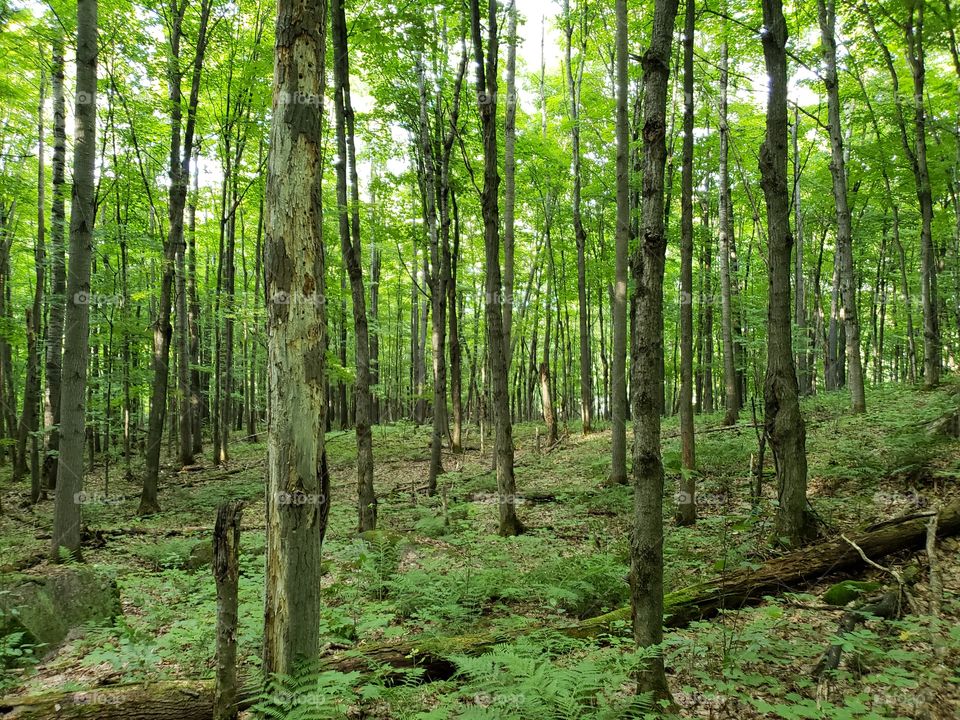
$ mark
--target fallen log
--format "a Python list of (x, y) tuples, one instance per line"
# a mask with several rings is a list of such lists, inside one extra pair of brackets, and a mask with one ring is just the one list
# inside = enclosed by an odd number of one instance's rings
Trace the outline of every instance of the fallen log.
[[(696, 620), (708, 618), (723, 610), (736, 610), (761, 601), (765, 596), (789, 590), (802, 590), (831, 575), (865, 565), (862, 555), (844, 539), (836, 539), (804, 548), (770, 560), (757, 570), (745, 569), (732, 572), (712, 580), (669, 593), (665, 598), (665, 628), (680, 628)], [(582, 639), (629, 632), (630, 608), (625, 607), (588, 620), (559, 627), (535, 626), (507, 632), (478, 631), (474, 634), (449, 637), (416, 637), (359, 647), (326, 656), (320, 660), (320, 670), (369, 672), (370, 668), (388, 666), (399, 676), (404, 670), (417, 668), (426, 680), (450, 677), (456, 669), (450, 656), (483, 654), (494, 646), (536, 631), (547, 631)], [(89, 693), (57, 693), (35, 697), (0, 699), (0, 719), (29, 718), (35, 720), (96, 718), (103, 720), (190, 720), (212, 717), (212, 684), (199, 681), (97, 689)], [(929, 515), (912, 515), (883, 525), (879, 529), (846, 535), (873, 561), (897, 552), (924, 548)], [(960, 499), (939, 512), (938, 537), (947, 537), (960, 533)], [(251, 693), (241, 693), (241, 702), (250, 703)]]
[[(135, 685), (107, 686), (87, 691), (48, 694), (0, 701), (0, 718), (43, 718), (77, 720), (209, 720), (213, 717), (214, 695), (214, 681), (194, 681), (163, 682)], [(239, 705), (243, 708), (250, 707), (249, 695)]]

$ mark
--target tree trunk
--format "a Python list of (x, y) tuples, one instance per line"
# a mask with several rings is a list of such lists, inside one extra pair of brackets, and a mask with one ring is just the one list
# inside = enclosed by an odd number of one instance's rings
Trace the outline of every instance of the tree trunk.
[(53, 130), (54, 144), (52, 162), (53, 196), (51, 214), (51, 278), (47, 316), (45, 369), (46, 385), (44, 401), (45, 425), (47, 429), (47, 450), (44, 462), (44, 476), (48, 488), (53, 489), (56, 484), (60, 431), (60, 396), (66, 283), (65, 262), (65, 166), (66, 150), (63, 41), (59, 36), (53, 40), (52, 90), (54, 119)]
[(503, 330), (507, 372), (509, 373), (512, 363), (513, 347), (512, 341), (513, 327), (515, 259), (514, 259), (515, 178), (516, 105), (517, 107), (516, 86), (517, 13), (516, 0), (510, 0), (507, 10), (507, 60), (505, 77), (506, 89), (504, 132), (504, 216), (503, 253), (504, 257), (503, 290)]
[(794, 322), (801, 340), (796, 349), (795, 360), (797, 371), (799, 392), (803, 395), (810, 395), (812, 387), (808, 362), (808, 355), (806, 321), (806, 299), (804, 283), (804, 249), (803, 218), (800, 188), (801, 169), (802, 165), (799, 150), (799, 107), (795, 107), (792, 126), (793, 164), (793, 185), (792, 190), (795, 232), (794, 307)]
[(169, 354), (172, 331), (170, 324), (171, 298), (177, 249), (183, 241), (185, 208), (203, 61), (207, 43), (206, 34), (211, 7), (211, 0), (202, 0), (200, 8), (200, 17), (187, 110), (187, 119), (184, 128), (181, 83), (183, 74), (179, 67), (180, 49), (183, 36), (182, 22), (186, 4), (177, 5), (177, 0), (172, 0), (169, 20), (170, 46), (168, 89), (171, 108), (170, 185), (168, 215), (169, 229), (165, 243), (159, 305), (153, 332), (153, 376), (148, 424), (145, 471), (138, 515), (149, 515), (159, 511), (158, 488), (161, 444), (167, 404), (167, 390), (169, 370)]
[(487, 348), (490, 360), (496, 440), (495, 444), (496, 468), (499, 497), (499, 534), (503, 536), (517, 535), (525, 529), (517, 516), (514, 500), (516, 493), (514, 474), (514, 451), (508, 392), (507, 361), (502, 322), (500, 251), (498, 193), (499, 182), (496, 119), (497, 77), (496, 69), (498, 49), (497, 32), (497, 0), (489, 0), (487, 23), (488, 27), (486, 58), (488, 66), (484, 65), (484, 51), (480, 22), (479, 0), (471, 0), (471, 26), (476, 66), (476, 87), (483, 139), (484, 179), (482, 198), (482, 211), (484, 224), (485, 272), (485, 315), (487, 338)]
[(190, 357), (193, 368), (191, 372), (191, 386), (190, 391), (192, 452), (196, 455), (202, 453), (202, 422), (204, 406), (201, 388), (201, 372), (200, 367), (202, 363), (201, 351), (200, 315), (201, 309), (196, 284), (196, 205), (199, 192), (198, 184), (199, 172), (193, 172), (193, 190), (188, 207), (189, 253), (187, 288), (189, 304)]
[(83, 488), (87, 361), (88, 356), (90, 280), (94, 222), (95, 224), (94, 172), (96, 149), (96, 91), (98, 43), (97, 0), (77, 0), (77, 71), (75, 109), (75, 129), (70, 236), (70, 254), (65, 321), (66, 332), (62, 367), (61, 400), (61, 436), (51, 544), (51, 561), (61, 561), (61, 551), (75, 558), (80, 556), (81, 494)]
[(696, 468), (693, 407), (693, 291), (692, 272), (693, 250), (693, 141), (694, 107), (693, 58), (695, 11), (694, 0), (685, 0), (685, 17), (683, 39), (683, 91), (684, 97), (681, 196), (680, 338), (680, 387), (679, 400), (681, 455), (681, 472), (680, 487), (677, 496), (677, 524), (692, 525), (696, 519), (694, 472)]
[(610, 484), (625, 484), (627, 480), (626, 455), (626, 431), (627, 401), (626, 378), (627, 326), (627, 278), (631, 222), (630, 175), (629, 156), (630, 150), (629, 123), (627, 115), (628, 97), (628, 22), (626, 0), (617, 0), (615, 7), (616, 19), (615, 51), (616, 55), (616, 203), (615, 260), (614, 282), (612, 296), (612, 314), (611, 421), (612, 431)]
[(354, 329), (356, 376), (354, 389), (356, 402), (355, 429), (357, 448), (358, 526), (359, 533), (375, 529), (377, 520), (377, 500), (374, 488), (374, 471), (371, 422), (371, 401), (370, 350), (365, 291), (362, 272), (363, 257), (361, 248), (359, 188), (354, 137), (355, 127), (350, 88), (349, 53), (345, 12), (343, 0), (333, 0), (331, 22), (334, 57), (334, 89), (337, 147), (340, 160), (337, 165), (337, 180), (338, 216), (342, 258), (350, 280)]
[(213, 571), (216, 583), (217, 603), (216, 642), (216, 680), (213, 713), (214, 720), (234, 720), (237, 716), (237, 656), (238, 595), (240, 548), (240, 529), (243, 501), (228, 501), (218, 507), (213, 540)]
[(907, 48), (907, 57), (911, 70), (914, 91), (913, 96), (915, 139), (914, 170), (916, 191), (921, 213), (921, 296), (923, 311), (924, 341), (924, 388), (933, 388), (940, 384), (941, 348), (939, 327), (937, 293), (937, 262), (932, 233), (933, 201), (928, 169), (926, 141), (925, 81), (924, 15), (925, 3), (917, 2), (909, 4), (909, 15), (905, 28)]
[[(41, 469), (39, 465), (39, 406), (41, 387), (38, 346), (41, 337), (45, 280), (45, 210), (45, 167), (44, 114), (46, 83), (46, 73), (41, 68), (37, 126), (38, 134), (38, 164), (37, 187), (38, 194), (37, 215), (37, 237), (34, 250), (35, 282), (33, 304), (25, 313), (27, 348), (27, 368), (24, 390), (24, 399), (18, 441), (23, 446), (17, 457), (25, 468), (27, 456), (27, 442), (30, 442), (31, 502), (36, 503), (45, 495), (41, 482)], [(17, 479), (17, 467), (14, 466), (14, 479)]]
[[(635, 286), (633, 301), (635, 317), (631, 355), (631, 397), (634, 425), (633, 463), (634, 509), (631, 536), (631, 603), (634, 640), (641, 647), (660, 645), (663, 633), (663, 537), (662, 504), (664, 473), (661, 458), (661, 418), (663, 402), (663, 281), (666, 245), (664, 222), (664, 170), (666, 161), (665, 122), (673, 29), (678, 5), (677, 0), (656, 0), (650, 45), (643, 58), (644, 107), (643, 146), (643, 179), (640, 242), (631, 263)], [(638, 675), (638, 692), (651, 692), (654, 699), (670, 700), (662, 656), (658, 655), (647, 663)]]
[(847, 381), (851, 396), (851, 406), (854, 413), (866, 412), (864, 377), (860, 347), (860, 330), (854, 272), (851, 219), (848, 203), (847, 180), (841, 122), (841, 110), (837, 69), (837, 49), (835, 35), (835, 0), (818, 0), (818, 13), (825, 66), (824, 80), (828, 97), (828, 126), (831, 143), (831, 169), (837, 225), (836, 238), (840, 264), (841, 292), (844, 314), (847, 368)]
[(321, 574), (320, 561), (330, 502), (329, 477), (324, 449), (326, 409), (326, 339), (324, 251), (322, 233), (322, 129), (326, 40), (326, 4), (300, 0), (279, 0), (277, 11), (273, 106), (266, 188), (265, 264), (268, 304), (268, 481), (266, 497), (266, 581), (263, 668), (265, 676), (293, 673), (300, 663), (315, 660), (319, 645), (320, 604), (317, 597)]
[[(592, 367), (590, 343), (590, 329), (586, 298), (585, 254), (586, 234), (582, 221), (581, 204), (581, 160), (579, 114), (581, 85), (585, 62), (584, 55), (585, 43), (580, 44), (576, 75), (572, 65), (572, 52), (574, 24), (570, 9), (569, 0), (564, 0), (563, 8), (566, 40), (565, 51), (565, 64), (567, 91), (569, 95), (572, 145), (572, 161), (571, 172), (573, 181), (572, 198), (572, 212), (577, 251), (577, 273), (580, 371), (580, 398), (582, 429), (583, 434), (588, 434), (591, 430), (593, 410)], [(582, 39), (586, 37), (586, 28), (581, 25), (580, 31)]]
[[(192, 404), (189, 301), (187, 289), (188, 285), (186, 256), (187, 252), (186, 235), (182, 233), (175, 249), (176, 257), (176, 342), (177, 346), (179, 417), (180, 434), (179, 441), (179, 464), (183, 467), (194, 464), (193, 418)], [(191, 197), (188, 221), (189, 231), (192, 236), (195, 231), (195, 199)], [(194, 170), (192, 174), (197, 177), (198, 171)]]
[(799, 545), (811, 538), (815, 530), (806, 508), (807, 466), (805, 443), (805, 425), (800, 409), (792, 346), (790, 288), (790, 273), (792, 242), (789, 219), (789, 192), (787, 182), (787, 96), (786, 45), (787, 29), (782, 10), (782, 0), (763, 0), (764, 24), (766, 31), (762, 38), (766, 68), (770, 81), (766, 121), (766, 136), (760, 151), (761, 183), (766, 201), (768, 233), (768, 285), (769, 289), (767, 370), (764, 384), (765, 430), (773, 450), (776, 467), (779, 499), (775, 531), (778, 538), (791, 545)]
[(453, 225), (453, 241), (450, 260), (450, 277), (447, 285), (449, 316), (449, 346), (451, 406), (452, 414), (451, 449), (452, 453), (462, 453), (463, 416), (462, 397), (462, 356), (460, 339), (457, 284), (460, 246), (460, 227), (459, 212), (455, 190), (450, 187), (450, 201)]
[(726, 38), (726, 27), (724, 24), (724, 38), (721, 43), (720, 78), (720, 161), (719, 225), (720, 241), (721, 322), (724, 369), (724, 425), (733, 425), (737, 422), (740, 402), (736, 366), (736, 356), (734, 342), (734, 312), (732, 287), (736, 279), (732, 275), (731, 263), (733, 230), (732, 204), (728, 164), (729, 150), (729, 129), (727, 115), (728, 61), (728, 46)]

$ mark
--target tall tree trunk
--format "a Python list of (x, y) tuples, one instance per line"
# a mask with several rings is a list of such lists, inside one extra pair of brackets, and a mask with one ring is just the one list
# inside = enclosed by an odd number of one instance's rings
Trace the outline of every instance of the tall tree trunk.
[(357, 446), (358, 532), (376, 529), (377, 500), (374, 488), (374, 471), (371, 424), (370, 353), (365, 291), (362, 272), (362, 257), (360, 229), (359, 187), (356, 163), (354, 114), (351, 100), (348, 39), (344, 5), (343, 0), (334, 0), (332, 5), (331, 32), (334, 56), (334, 89), (337, 145), (338, 152), (337, 179), (338, 217), (342, 256), (350, 280), (354, 328), (356, 378), (354, 387), (356, 400), (355, 427)]
[(715, 409), (713, 369), (714, 355), (714, 298), (712, 262), (713, 258), (713, 236), (710, 223), (710, 199), (712, 191), (709, 174), (705, 184), (705, 196), (701, 202), (701, 222), (704, 232), (704, 245), (702, 251), (703, 288), (705, 300), (703, 307), (703, 326), (702, 331), (704, 347), (702, 364), (703, 386), (702, 408), (705, 413), (713, 413)]
[(57, 37), (53, 43), (52, 91), (54, 116), (52, 170), (53, 194), (51, 214), (51, 278), (47, 317), (45, 370), (46, 386), (44, 406), (45, 412), (45, 425), (48, 430), (47, 452), (44, 463), (44, 473), (48, 489), (56, 486), (59, 447), (61, 410), (60, 404), (66, 280), (65, 249), (65, 168), (66, 149), (63, 38)]
[(766, 121), (766, 136), (760, 151), (761, 184), (766, 201), (768, 233), (768, 336), (767, 369), (764, 383), (765, 427), (775, 458), (779, 497), (775, 528), (777, 536), (793, 546), (809, 540), (815, 531), (806, 508), (807, 466), (805, 445), (806, 431), (799, 404), (798, 389), (792, 349), (790, 286), (791, 253), (793, 240), (790, 230), (789, 191), (787, 181), (787, 86), (786, 49), (787, 29), (782, 10), (782, 0), (763, 0), (764, 34), (762, 40), (767, 74), (770, 79)]
[(229, 439), (233, 417), (233, 360), (235, 269), (237, 222), (237, 176), (239, 161), (242, 151), (238, 146), (233, 162), (229, 163), (228, 176), (223, 181), (231, 187), (226, 195), (230, 204), (229, 210), (224, 208), (227, 214), (224, 252), (221, 258), (222, 286), (220, 295), (223, 320), (223, 327), (218, 350), (220, 370), (217, 374), (219, 386), (219, 405), (217, 413), (219, 431), (216, 435), (215, 460), (220, 465), (225, 465), (229, 460)]
[(504, 132), (504, 216), (503, 253), (504, 257), (503, 290), (503, 330), (506, 355), (506, 363), (508, 374), (512, 365), (513, 345), (512, 340), (513, 326), (515, 261), (514, 257), (515, 235), (514, 229), (515, 203), (515, 162), (516, 108), (517, 104), (516, 89), (517, 10), (515, 0), (510, 0), (507, 10), (507, 60), (505, 77), (506, 89)]
[(37, 503), (44, 493), (41, 483), (38, 446), (40, 386), (40, 375), (38, 343), (41, 336), (45, 279), (45, 210), (45, 162), (44, 115), (46, 84), (46, 72), (41, 68), (37, 125), (38, 136), (37, 213), (37, 236), (34, 251), (35, 280), (33, 304), (25, 313), (27, 348), (27, 364), (24, 388), (24, 399), (17, 442), (20, 446), (14, 470), (14, 479), (19, 479), (19, 472), (25, 472), (27, 463), (28, 443), (30, 447), (31, 503)]
[(277, 8), (273, 103), (266, 190), (265, 259), (268, 305), (268, 468), (266, 502), (266, 578), (263, 671), (266, 677), (276, 673), (291, 674), (301, 663), (315, 660), (319, 649), (321, 549), (326, 530), (330, 500), (329, 477), (324, 449), (326, 406), (326, 340), (324, 248), (322, 234), (322, 131), (326, 37), (326, 4), (306, 0), (279, 0)]
[(681, 192), (680, 342), (680, 371), (681, 381), (679, 399), (681, 447), (681, 472), (680, 487), (677, 496), (677, 521), (679, 525), (692, 525), (696, 519), (694, 472), (696, 468), (693, 407), (693, 286), (692, 279), (693, 241), (693, 141), (694, 107), (693, 59), (695, 11), (694, 0), (685, 0), (685, 17), (683, 39), (683, 89), (684, 99)]
[[(194, 464), (193, 448), (194, 448), (193, 434), (191, 370), (189, 305), (186, 255), (187, 251), (186, 234), (182, 233), (175, 250), (176, 258), (176, 334), (178, 373), (179, 425), (180, 429), (178, 462), (182, 467)], [(191, 198), (188, 214), (188, 228), (191, 235), (195, 232), (195, 200)], [(196, 176), (198, 173), (195, 169), (192, 174)]]
[[(616, 0), (616, 33), (615, 37), (616, 73), (616, 214), (614, 282), (612, 296), (612, 330), (611, 405), (612, 417), (611, 484), (625, 484), (627, 480), (626, 457), (626, 430), (627, 402), (626, 379), (627, 323), (627, 278), (631, 220), (630, 177), (629, 155), (630, 151), (629, 124), (627, 113), (628, 101), (628, 21), (626, 0)], [(549, 345), (549, 335), (544, 346)], [(549, 332), (549, 317), (546, 331)]]
[(840, 330), (840, 261), (839, 254), (834, 253), (833, 264), (829, 328), (825, 346), (824, 365), (824, 374), (825, 386), (828, 391), (838, 389), (842, 386), (840, 366), (840, 340), (839, 336)]
[[(567, 90), (569, 96), (572, 145), (572, 165), (571, 172), (573, 180), (572, 201), (573, 224), (577, 249), (578, 304), (580, 375), (580, 396), (582, 431), (587, 435), (591, 430), (593, 411), (592, 362), (591, 358), (589, 317), (587, 309), (585, 263), (586, 232), (583, 225), (581, 207), (581, 161), (579, 113), (580, 105), (580, 93), (585, 62), (584, 53), (585, 46), (581, 42), (576, 74), (572, 65), (572, 53), (574, 21), (571, 15), (569, 0), (564, 0), (563, 8), (566, 40), (565, 51), (565, 63)], [(582, 37), (586, 37), (586, 28), (581, 25), (580, 32)]]
[(97, 0), (77, 0), (77, 26), (75, 126), (70, 235), (70, 255), (65, 322), (66, 332), (62, 367), (61, 400), (61, 437), (51, 543), (51, 561), (60, 562), (62, 552), (75, 558), (80, 557), (81, 493), (83, 488), (87, 361), (88, 356), (90, 279), (95, 209), (94, 193), (96, 144), (96, 107), (98, 38), (97, 19)]
[[(635, 286), (632, 305), (635, 316), (631, 354), (631, 400), (634, 424), (633, 465), (634, 509), (631, 536), (631, 601), (634, 638), (639, 647), (659, 646), (663, 636), (663, 536), (662, 503), (664, 476), (661, 454), (661, 417), (663, 406), (663, 282), (666, 246), (664, 222), (664, 171), (666, 160), (665, 121), (673, 29), (678, 5), (677, 0), (656, 0), (650, 45), (643, 57), (644, 108), (643, 143), (643, 179), (640, 242), (631, 263)], [(638, 692), (651, 692), (654, 700), (670, 700), (662, 656), (658, 655), (646, 663), (638, 677)]]
[(211, 8), (211, 0), (201, 0), (200, 17), (187, 110), (187, 119), (184, 128), (181, 83), (183, 73), (179, 66), (181, 42), (183, 38), (182, 23), (187, 4), (185, 0), (171, 0), (169, 20), (170, 46), (168, 89), (171, 107), (170, 184), (168, 215), (169, 229), (165, 243), (159, 307), (153, 331), (153, 375), (148, 425), (145, 471), (138, 515), (149, 515), (159, 511), (158, 488), (161, 444), (167, 404), (167, 390), (169, 370), (169, 354), (172, 331), (170, 324), (172, 286), (174, 277), (176, 250), (183, 241), (185, 208), (200, 86), (200, 80), (207, 40), (206, 34)]
[(196, 259), (196, 213), (199, 190), (199, 172), (193, 172), (193, 189), (188, 207), (189, 253), (187, 285), (189, 303), (190, 357), (192, 363), (190, 396), (192, 429), (191, 434), (194, 455), (202, 453), (202, 422), (204, 406), (201, 388), (201, 367), (202, 363), (201, 350), (200, 315), (201, 310), (196, 281), (197, 264)]
[(812, 388), (807, 360), (806, 299), (804, 283), (804, 249), (803, 218), (800, 188), (801, 170), (802, 166), (799, 150), (799, 107), (795, 107), (792, 126), (793, 166), (792, 200), (794, 213), (795, 241), (794, 296), (794, 322), (801, 342), (796, 347), (795, 360), (797, 371), (799, 392), (804, 395), (810, 394)]
[(724, 425), (734, 425), (737, 421), (740, 402), (736, 366), (736, 356), (734, 342), (734, 312), (732, 287), (736, 279), (733, 275), (732, 260), (733, 221), (729, 171), (729, 130), (727, 113), (728, 63), (728, 44), (726, 38), (726, 26), (724, 22), (724, 37), (721, 44), (720, 75), (720, 161), (719, 226), (720, 242), (721, 326), (724, 368)]
[(837, 226), (836, 237), (840, 263), (841, 293), (844, 311), (847, 369), (847, 381), (851, 396), (851, 406), (854, 413), (866, 412), (864, 377), (860, 347), (860, 329), (854, 273), (851, 220), (848, 202), (847, 179), (841, 121), (841, 110), (837, 69), (837, 50), (835, 34), (836, 9), (834, 0), (818, 0), (818, 13), (825, 66), (824, 80), (828, 97), (828, 126), (831, 143), (831, 158), (830, 169), (832, 177)]
[(499, 534), (503, 536), (517, 535), (525, 529), (516, 514), (516, 489), (514, 475), (514, 446), (509, 404), (506, 348), (504, 340), (502, 320), (498, 187), (499, 183), (496, 121), (497, 75), (496, 71), (498, 50), (497, 27), (497, 0), (489, 0), (487, 21), (488, 31), (485, 67), (483, 41), (481, 33), (479, 0), (471, 0), (471, 27), (476, 65), (476, 87), (483, 140), (484, 180), (481, 206), (484, 223), (485, 270), (485, 315), (488, 353), (490, 358), (494, 416), (496, 431), (495, 453), (497, 458), (496, 469), (499, 497)]
[(924, 342), (924, 387), (933, 388), (939, 385), (941, 364), (941, 348), (939, 326), (937, 294), (937, 262), (932, 233), (933, 202), (927, 160), (926, 136), (924, 20), (925, 2), (915, 0), (909, 3), (909, 14), (905, 29), (908, 62), (910, 66), (913, 82), (913, 98), (915, 137), (914, 168), (916, 191), (921, 213), (921, 296), (923, 312)]
[(460, 246), (460, 228), (459, 211), (454, 188), (450, 187), (450, 201), (453, 225), (453, 242), (450, 261), (450, 277), (447, 285), (449, 316), (449, 339), (450, 385), (452, 419), (451, 442), (451, 452), (456, 453), (463, 453), (462, 440), (463, 417), (462, 396), (462, 358), (460, 338), (459, 321), (457, 284)]

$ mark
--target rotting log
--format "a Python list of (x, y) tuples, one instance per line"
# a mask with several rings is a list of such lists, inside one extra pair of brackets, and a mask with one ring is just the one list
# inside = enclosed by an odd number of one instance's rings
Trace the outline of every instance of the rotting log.
[[(767, 595), (809, 587), (827, 576), (864, 566), (863, 559), (852, 545), (840, 538), (816, 544), (770, 560), (756, 570), (742, 569), (668, 594), (665, 598), (665, 628), (679, 628), (697, 620), (708, 618), (722, 610), (736, 610), (761, 601)], [(17, 697), (0, 700), (0, 718), (62, 719), (135, 720), (210, 720), (213, 710), (213, 684), (209, 680), (132, 686), (106, 687), (84, 693), (56, 693), (32, 697)], [(539, 630), (585, 639), (629, 631), (630, 607), (624, 607), (603, 615), (566, 626), (552, 627), (536, 626), (498, 633), (487, 631), (452, 637), (414, 637), (337, 652), (321, 659), (320, 669), (344, 672), (367, 671), (374, 666), (394, 668), (398, 674), (407, 669), (419, 668), (425, 680), (450, 677), (455, 670), (451, 656), (482, 654), (496, 645)], [(917, 513), (883, 523), (876, 529), (846, 535), (874, 562), (896, 552), (921, 549), (925, 544), (927, 523), (932, 513)], [(960, 533), (960, 499), (941, 509), (938, 520), (938, 538)], [(240, 692), (238, 706), (249, 705), (252, 692)]]

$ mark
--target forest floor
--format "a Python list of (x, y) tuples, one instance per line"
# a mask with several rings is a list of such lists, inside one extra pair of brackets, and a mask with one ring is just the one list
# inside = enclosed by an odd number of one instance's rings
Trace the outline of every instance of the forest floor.
[[(608, 487), (609, 429), (584, 437), (572, 426), (555, 449), (539, 449), (536, 424), (516, 426), (518, 493), (536, 496), (518, 506), (528, 533), (509, 540), (496, 536), (496, 485), (488, 452), (481, 457), (477, 430), (469, 428), (464, 456), (445, 455), (441, 494), (425, 497), (430, 428), (399, 424), (373, 428), (381, 532), (363, 541), (356, 534), (353, 431), (327, 435), (334, 497), (324, 549), (321, 637), (328, 649), (359, 647), (385, 639), (468, 634), (479, 629), (556, 625), (601, 613), (628, 603), (628, 532), (632, 503), (630, 487)], [(110, 627), (83, 627), (52, 653), (0, 676), (0, 695), (95, 687), (106, 683), (212, 677), (215, 605), (214, 578), (203, 561), (191, 563), (191, 551), (209, 541), (217, 504), (227, 498), (245, 499), (241, 544), (239, 653), (243, 677), (257, 678), (262, 629), (265, 443), (237, 440), (226, 469), (201, 459), (202, 470), (163, 473), (159, 515), (135, 518), (139, 484), (114, 463), (107, 494), (101, 465), (87, 476), (85, 561), (117, 579), (124, 613)], [(844, 576), (831, 577), (804, 593), (771, 597), (761, 604), (667, 633), (664, 652), (679, 716), (703, 718), (958, 718), (960, 708), (960, 539), (950, 538), (939, 545), (945, 595), (939, 626), (923, 612), (894, 621), (871, 621), (846, 637), (844, 658), (857, 657), (824, 683), (810, 677), (843, 612), (824, 608), (821, 593)], [(629, 676), (639, 658), (628, 635), (581, 641), (540, 632), (478, 657), (455, 658), (459, 673), (447, 681), (384, 683), (376, 676), (327, 672), (299, 691), (314, 712), (289, 717), (414, 718), (635, 718)], [(919, 509), (931, 509), (960, 494), (960, 440), (930, 431), (931, 422), (960, 407), (960, 383), (951, 381), (932, 393), (892, 384), (870, 391), (866, 416), (848, 415), (846, 393), (829, 393), (805, 400), (811, 500), (828, 536)], [(676, 527), (672, 502), (665, 502), (666, 588), (675, 589), (771, 558), (772, 466), (768, 451), (765, 494), (757, 509), (750, 502), (750, 471), (758, 440), (746, 412), (737, 428), (719, 430), (720, 415), (697, 416), (699, 520), (694, 527)], [(53, 503), (26, 506), (27, 486), (10, 484), (9, 467), (0, 470), (4, 515), (0, 516), (0, 566), (43, 573)], [(920, 608), (928, 607), (927, 558), (921, 551), (887, 558), (885, 566), (919, 565), (919, 580), (911, 591)], [(677, 420), (664, 421), (664, 453), (670, 501), (678, 476)], [(855, 575), (889, 585), (890, 576), (870, 568)]]

